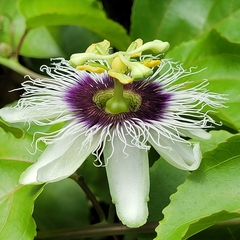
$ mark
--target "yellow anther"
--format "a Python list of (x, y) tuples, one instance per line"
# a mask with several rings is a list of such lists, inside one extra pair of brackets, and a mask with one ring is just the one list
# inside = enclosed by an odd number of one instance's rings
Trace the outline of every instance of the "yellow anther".
[(96, 73), (102, 73), (106, 70), (104, 68), (89, 66), (91, 65), (80, 65), (82, 66), (77, 66), (76, 69), (79, 70), (84, 70)]
[(151, 68), (152, 67), (153, 67), (157, 66), (161, 64), (161, 61), (159, 60), (146, 60), (145, 62), (145, 60), (142, 62), (143, 64), (144, 65)]
[(125, 74), (114, 72), (116, 71), (110, 70), (108, 72), (109, 76), (110, 76), (116, 79), (121, 83), (123, 84), (127, 84), (133, 82), (133, 78), (132, 78), (129, 76)]

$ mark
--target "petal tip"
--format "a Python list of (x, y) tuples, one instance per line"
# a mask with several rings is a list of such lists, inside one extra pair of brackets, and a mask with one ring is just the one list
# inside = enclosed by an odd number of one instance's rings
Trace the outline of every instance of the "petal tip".
[(25, 171), (21, 174), (21, 175), (19, 179), (19, 183), (22, 185), (37, 184), (42, 184), (42, 183), (37, 181), (35, 177), (31, 174), (29, 174), (27, 170)]
[(117, 204), (116, 205), (117, 214), (122, 223), (128, 227), (133, 228), (137, 228), (143, 225), (147, 222), (148, 214), (148, 210), (147, 203), (145, 202), (141, 204), (141, 207), (137, 206), (140, 204), (128, 204), (128, 206)]

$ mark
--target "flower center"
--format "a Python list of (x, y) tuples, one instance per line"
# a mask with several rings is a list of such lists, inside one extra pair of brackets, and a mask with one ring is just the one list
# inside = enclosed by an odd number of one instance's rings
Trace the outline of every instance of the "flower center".
[[(107, 89), (105, 90), (101, 90), (97, 92), (96, 93), (93, 97), (93, 100), (98, 107), (108, 113), (110, 112), (106, 109), (106, 103), (113, 97), (114, 93), (114, 89)], [(124, 90), (123, 93), (123, 97), (128, 101), (129, 105), (129, 112), (134, 112), (138, 111), (141, 105), (142, 101), (142, 99), (140, 95), (130, 90)]]
[(78, 122), (89, 128), (94, 127), (108, 127), (125, 124), (123, 122), (136, 122), (136, 124), (140, 124), (140, 122), (149, 123), (153, 121), (160, 121), (164, 118), (170, 102), (171, 100), (171, 94), (165, 92), (160, 84), (155, 82), (139, 81), (124, 85), (121, 99), (125, 99), (128, 107), (127, 111), (121, 111), (118, 113), (111, 113), (107, 108), (107, 104), (114, 96), (115, 87), (112, 78), (107, 75), (103, 75), (99, 78), (96, 79), (94, 75), (86, 74), (81, 77), (77, 82), (66, 91), (64, 98), (72, 115), (76, 118)]

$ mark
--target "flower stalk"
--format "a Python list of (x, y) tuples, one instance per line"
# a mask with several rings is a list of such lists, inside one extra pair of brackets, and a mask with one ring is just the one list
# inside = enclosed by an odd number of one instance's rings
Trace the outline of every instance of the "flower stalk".
[(88, 187), (84, 181), (84, 179), (76, 173), (75, 173), (70, 176), (71, 180), (72, 179), (79, 185), (86, 195), (91, 202), (99, 217), (100, 221), (101, 222), (106, 221), (106, 217), (104, 212), (99, 203), (94, 195)]
[(57, 239), (59, 240), (76, 239), (100, 237), (129, 234), (153, 233), (155, 232), (155, 228), (157, 227), (159, 223), (157, 222), (150, 222), (138, 228), (129, 228), (120, 223), (108, 224), (102, 224), (102, 223), (84, 227), (75, 229), (66, 229), (47, 231), (39, 231), (36, 237), (34, 238), (37, 240), (53, 240)]

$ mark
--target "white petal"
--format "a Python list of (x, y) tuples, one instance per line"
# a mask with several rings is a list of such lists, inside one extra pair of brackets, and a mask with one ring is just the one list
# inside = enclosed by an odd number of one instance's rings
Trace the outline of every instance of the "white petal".
[[(142, 225), (146, 222), (148, 215), (148, 210), (147, 205), (149, 190), (149, 168), (147, 151), (139, 149), (136, 147), (128, 147), (127, 145), (124, 150), (124, 144), (116, 135), (113, 141), (114, 149), (112, 156), (111, 155), (112, 151), (112, 147), (111, 142), (107, 142), (104, 151), (104, 160), (108, 159), (106, 164), (106, 168), (110, 191), (113, 203), (116, 204), (116, 208), (117, 214), (122, 223), (130, 227), (138, 227)], [(125, 136), (127, 141), (130, 142), (131, 140), (129, 136)], [(108, 160), (109, 155), (110, 157)]]
[(180, 132), (184, 134), (186, 136), (191, 137), (189, 138), (202, 139), (209, 139), (211, 138), (211, 134), (202, 129), (198, 129), (186, 130), (182, 130), (181, 128)]
[(10, 123), (23, 122), (24, 122), (26, 117), (23, 116), (26, 116), (25, 111), (21, 109), (22, 110), (11, 107), (5, 107), (1, 109), (0, 110), (0, 117), (5, 121)]
[[(191, 170), (189, 171), (195, 170), (198, 168), (201, 162), (202, 156), (202, 152), (201, 154), (199, 143), (191, 144), (191, 145), (187, 143), (181, 142), (173, 141), (161, 135), (159, 142), (160, 144), (155, 143), (157, 142), (150, 139), (149, 140), (150, 143), (160, 155), (162, 157), (168, 162), (172, 165), (180, 169), (185, 170)], [(151, 131), (151, 135), (152, 135), (154, 139), (158, 139), (155, 133)]]
[[(25, 122), (32, 121), (44, 120), (55, 119), (59, 118), (59, 121), (55, 120), (55, 122), (62, 122), (68, 120), (67, 118), (63, 119), (62, 113), (63, 113), (65, 108), (61, 102), (59, 102), (54, 108), (50, 105), (46, 104), (43, 108), (42, 104), (38, 106), (37, 104), (33, 107), (28, 107), (24, 108), (18, 107), (5, 107), (1, 109), (0, 110), (0, 117), (5, 121), (11, 123)], [(61, 116), (61, 119), (58, 117)]]
[[(55, 144), (50, 145), (45, 149), (43, 153), (40, 157), (37, 162), (30, 166), (26, 171), (22, 173), (20, 180), (19, 180), (21, 184), (40, 184), (46, 182), (53, 182), (58, 181), (67, 177), (74, 173), (81, 165), (85, 160), (95, 149), (99, 143), (99, 135), (94, 136), (93, 140), (89, 148), (85, 148), (80, 149), (81, 144), (86, 137), (87, 136), (82, 135), (77, 137), (73, 134), (64, 138), (60, 141)], [(72, 140), (76, 137), (76, 138), (73, 142)]]

